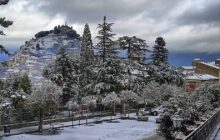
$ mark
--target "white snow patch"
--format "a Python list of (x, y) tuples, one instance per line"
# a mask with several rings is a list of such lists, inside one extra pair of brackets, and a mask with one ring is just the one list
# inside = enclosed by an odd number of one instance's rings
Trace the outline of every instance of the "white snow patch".
[(84, 126), (86, 125), (80, 126), (75, 126), (74, 128), (68, 127), (63, 130), (60, 131), (60, 134), (56, 135), (50, 135), (44, 136), (29, 134), (25, 134), (14, 136), (7, 137), (3, 137), (2, 140), (135, 140), (140, 139), (149, 134), (149, 135), (153, 132), (158, 128), (157, 124), (155, 122), (155, 117), (150, 116), (148, 121), (146, 122), (142, 122), (135, 120), (117, 120), (121, 123), (109, 123), (105, 122), (100, 124), (94, 124), (94, 126)]

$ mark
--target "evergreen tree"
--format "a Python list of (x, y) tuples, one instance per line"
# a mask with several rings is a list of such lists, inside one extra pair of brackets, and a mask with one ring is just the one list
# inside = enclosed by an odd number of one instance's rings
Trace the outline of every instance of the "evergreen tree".
[[(1, 18), (0, 19), (0, 27), (7, 28), (11, 25), (13, 24), (13, 22), (5, 19), (5, 17)], [(9, 53), (5, 48), (4, 46), (0, 45), (0, 55), (2, 53), (9, 54)], [(1, 0), (0, 3), (0, 5), (5, 5), (10, 1), (8, 0)], [(0, 31), (0, 35), (5, 35), (3, 31), (1, 29)]]
[(123, 80), (122, 68), (120, 64), (121, 64), (121, 60), (117, 59), (108, 59), (104, 62), (100, 62), (94, 66), (93, 70), (94, 72), (92, 82), (86, 86), (86, 88), (90, 94), (97, 95), (104, 97), (110, 93), (114, 92), (117, 94), (122, 90), (123, 86), (122, 80)]
[(135, 36), (132, 37), (124, 36), (118, 39), (119, 44), (122, 49), (127, 49), (128, 51), (128, 58), (131, 60), (136, 60), (140, 63), (144, 63), (142, 62), (147, 59), (145, 57), (145, 52), (148, 51), (147, 48), (148, 47), (145, 42), (146, 41), (140, 38), (138, 38)]
[(88, 24), (85, 25), (85, 26), (83, 35), (81, 41), (80, 61), (80, 71), (79, 84), (80, 88), (79, 86), (80, 95), (78, 96), (85, 96), (85, 94), (84, 87), (91, 82), (91, 78), (92, 74), (91, 69), (93, 63), (94, 65), (94, 54), (92, 49), (93, 45), (91, 37), (90, 29)]
[(157, 66), (161, 65), (162, 64), (167, 64), (168, 62), (168, 50), (165, 48), (166, 44), (165, 40), (161, 37), (158, 37), (155, 42), (155, 44), (153, 48), (152, 57), (151, 55), (153, 63), (153, 64)]
[(49, 79), (57, 84), (57, 85), (62, 87), (63, 89), (63, 104), (65, 104), (71, 97), (71, 96), (79, 94), (78, 93), (78, 66), (77, 64), (78, 62), (73, 61), (68, 55), (65, 51), (65, 49), (63, 45), (57, 55), (56, 60), (44, 68), (43, 75), (44, 77)]
[(19, 84), (20, 89), (22, 89), (26, 94), (30, 94), (31, 92), (31, 86), (32, 88), (31, 82), (27, 74), (24, 74), (24, 75), (20, 77)]
[(99, 35), (96, 37), (99, 41), (97, 45), (100, 49), (101, 54), (103, 62), (106, 61), (107, 56), (105, 55), (110, 55), (115, 53), (115, 50), (113, 48), (114, 42), (112, 41), (112, 37), (113, 38), (115, 34), (112, 33), (112, 29), (111, 28), (113, 24), (114, 23), (107, 23), (106, 20), (106, 16), (104, 16), (103, 24), (98, 24), (98, 28), (100, 29), (98, 33)]

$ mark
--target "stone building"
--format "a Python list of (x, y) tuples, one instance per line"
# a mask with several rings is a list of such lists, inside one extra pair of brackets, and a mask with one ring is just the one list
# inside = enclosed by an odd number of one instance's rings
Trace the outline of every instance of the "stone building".
[(182, 69), (185, 76), (184, 79), (184, 85), (185, 89), (187, 92), (191, 92), (195, 90), (202, 82), (211, 81), (209, 82), (219, 83), (220, 85), (220, 59), (218, 59), (213, 62), (203, 62), (203, 61), (199, 59), (194, 59), (192, 63), (192, 66), (182, 66), (181, 69)]

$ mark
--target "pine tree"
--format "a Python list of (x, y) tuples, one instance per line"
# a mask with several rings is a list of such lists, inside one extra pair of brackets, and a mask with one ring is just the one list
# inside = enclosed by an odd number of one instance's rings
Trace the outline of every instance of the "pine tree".
[(155, 42), (155, 44), (153, 48), (152, 57), (151, 55), (153, 63), (153, 64), (157, 66), (161, 65), (162, 64), (167, 64), (168, 62), (168, 50), (165, 48), (166, 44), (165, 40), (161, 37), (158, 37)]
[[(2, 25), (3, 28), (7, 28), (13, 24), (13, 22), (5, 19), (5, 17), (1, 18), (0, 19), (0, 28)], [(0, 54), (4, 53), (9, 55), (10, 53), (6, 50), (4, 46), (0, 45)], [(10, 0), (0, 0), (0, 5), (6, 5), (9, 1)], [(0, 31), (0, 35), (5, 35), (3, 31), (1, 29)]]
[(104, 16), (104, 19), (103, 24), (98, 24), (98, 28), (100, 29), (98, 33), (99, 35), (96, 37), (99, 41), (97, 45), (100, 49), (101, 54), (103, 62), (107, 60), (106, 59), (107, 55), (111, 55), (115, 53), (114, 49), (113, 48), (114, 41), (113, 43), (112, 38), (113, 38), (115, 34), (112, 33), (112, 29), (111, 28), (113, 24), (114, 23), (107, 23), (106, 20), (106, 16)]
[(148, 47), (145, 42), (146, 41), (140, 38), (138, 38), (135, 36), (131, 37), (125, 36), (121, 37), (118, 40), (120, 47), (120, 48), (125, 49), (129, 50), (128, 51), (128, 58), (131, 60), (138, 60), (139, 63), (143, 63), (144, 60), (146, 60), (145, 56), (145, 52), (148, 51), (147, 48)]
[(81, 95), (85, 96), (86, 92), (85, 94), (84, 88), (86, 85), (90, 83), (92, 74), (91, 70), (92, 64), (94, 64), (95, 59), (94, 58), (94, 54), (92, 49), (93, 45), (91, 37), (91, 34), (88, 23), (85, 26), (83, 35), (81, 41), (80, 61), (80, 69), (79, 86), (80, 86), (79, 89)]

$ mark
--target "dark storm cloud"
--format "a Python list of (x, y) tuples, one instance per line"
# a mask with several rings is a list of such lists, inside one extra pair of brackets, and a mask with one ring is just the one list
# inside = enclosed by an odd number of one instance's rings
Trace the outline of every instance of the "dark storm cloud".
[(60, 14), (64, 16), (66, 16), (66, 18), (72, 22), (93, 22), (100, 21), (100, 18), (104, 16), (105, 15), (109, 16), (112, 20), (125, 20), (134, 16), (136, 16), (140, 14), (144, 14), (147, 15), (152, 18), (161, 17), (161, 14), (164, 15), (170, 10), (174, 7), (181, 1), (177, 0), (173, 0), (171, 3), (170, 0), (163, 0), (162, 4), (161, 5), (161, 0), (79, 0), (40, 0), (36, 1), (30, 1), (30, 4), (41, 3), (41, 4), (38, 8), (42, 11), (51, 16), (55, 16), (56, 14)]
[(177, 18), (177, 23), (183, 25), (181, 24), (191, 25), (195, 25), (195, 26), (200, 24), (213, 25), (220, 25), (220, 1), (218, 0), (210, 0), (212, 1), (207, 1), (203, 3), (202, 7), (198, 7), (197, 5), (192, 5), (188, 8), (185, 11), (182, 15)]
[[(24, 42), (30, 39), (38, 32), (44, 30), (49, 30), (53, 29), (55, 25), (64, 24), (66, 20), (78, 33), (82, 35), (85, 23), (89, 23), (93, 39), (97, 34), (97, 24), (102, 22), (103, 16), (106, 15), (109, 23), (110, 22), (116, 23), (112, 26), (114, 34), (118, 35), (114, 38), (125, 35), (132, 36), (137, 36), (146, 40), (148, 45), (153, 46), (156, 37), (160, 36), (164, 37), (167, 42), (167, 46), (170, 51), (189, 52), (220, 52), (220, 1), (218, 0), (10, 0), (9, 4), (1, 7), (0, 17), (6, 17), (14, 22), (13, 26), (5, 30), (7, 36), (1, 37), (0, 41), (9, 46), (13, 42)], [(94, 38), (94, 44), (97, 42)]]

